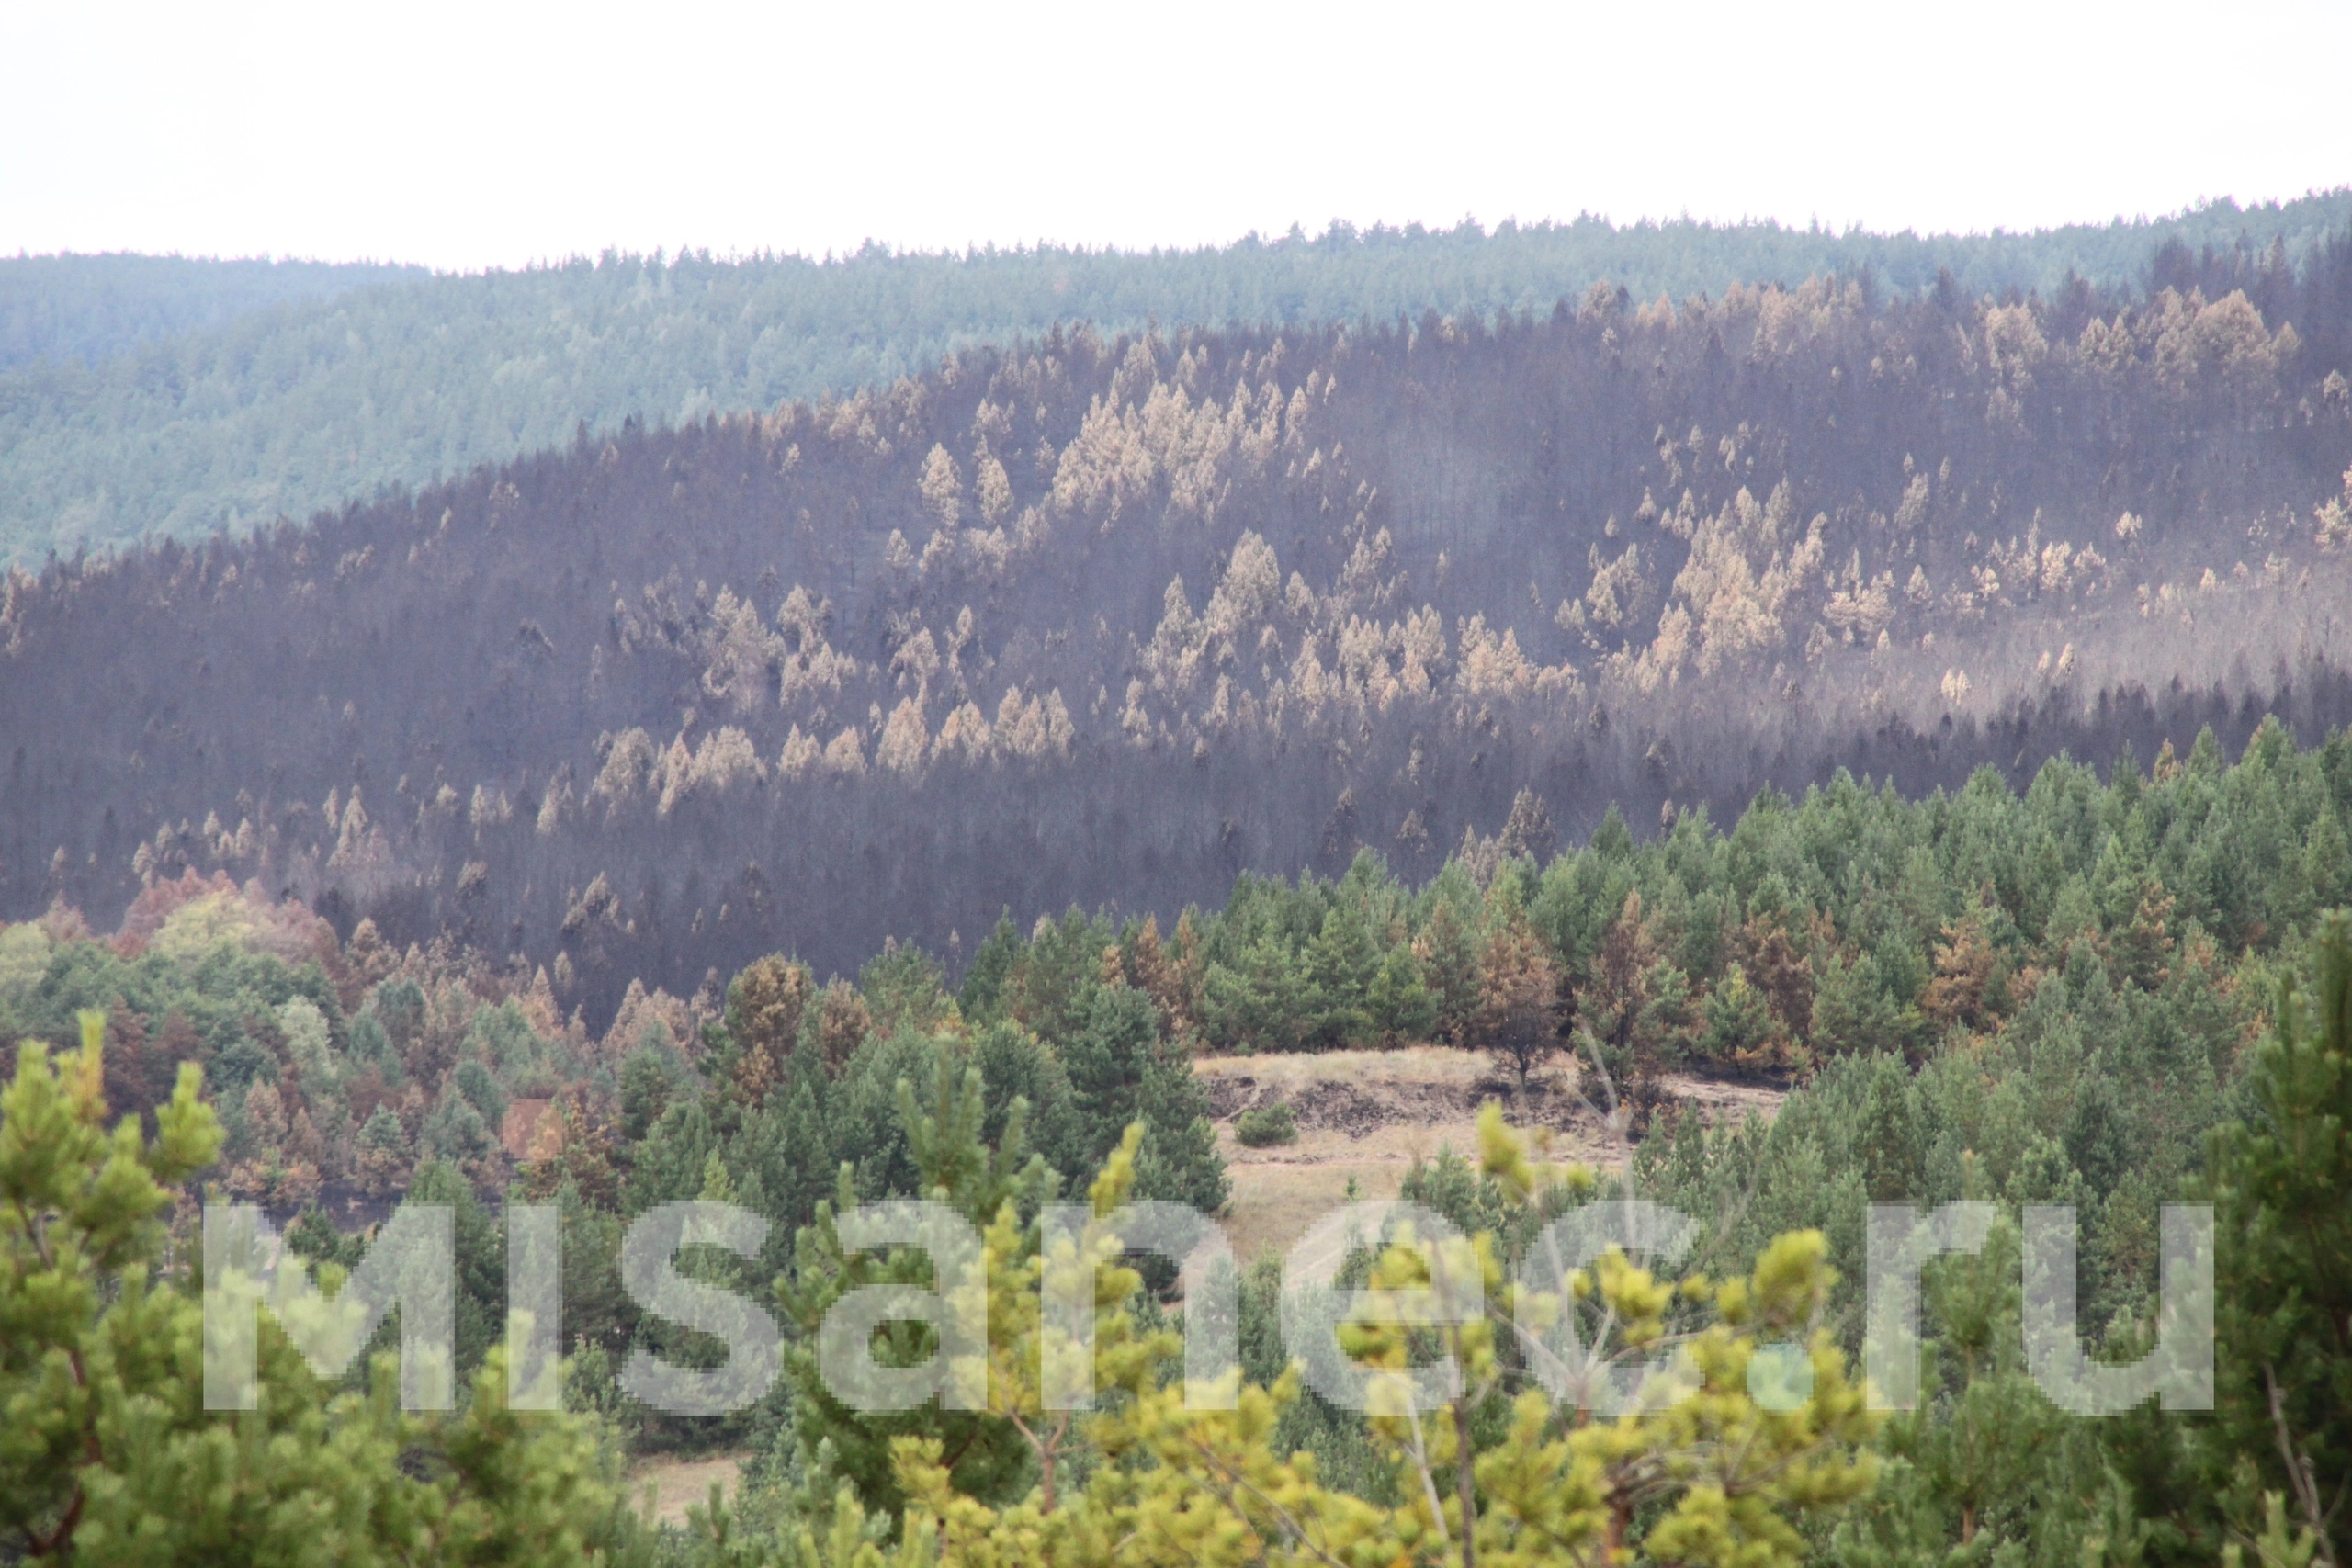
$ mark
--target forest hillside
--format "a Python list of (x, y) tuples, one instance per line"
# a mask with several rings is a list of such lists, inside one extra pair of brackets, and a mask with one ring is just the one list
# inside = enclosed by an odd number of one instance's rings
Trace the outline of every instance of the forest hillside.
[(355, 288), (429, 275), (424, 267), (356, 263), (213, 259), (124, 254), (0, 256), (0, 373), (45, 362), (98, 364), (160, 339), (206, 329), (275, 305), (330, 298)]
[(2298, 265), (2352, 219), (2352, 189), (2278, 204), (2215, 203), (2161, 219), (1966, 237), (1838, 233), (1766, 223), (1573, 223), (1301, 231), (1197, 251), (1132, 254), (1053, 247), (953, 255), (898, 254), (876, 243), (843, 258), (609, 255), (526, 270), (469, 275), (117, 256), (0, 259), (0, 564), (170, 534), (187, 539), (371, 499), (389, 484), (419, 487), (568, 440), (582, 423), (600, 439), (633, 417), (657, 427), (871, 388), (933, 370), (948, 353), (1039, 337), (1057, 321), (1092, 321), (1104, 334), (1240, 322), (1292, 326), (1437, 314), (1492, 324), (1499, 312), (1539, 313), (1607, 278), (1646, 301), (1836, 274), (1905, 296), (1932, 288), (1945, 273), (1966, 296), (2061, 293), (2071, 276), (2107, 288), (2175, 281), (2181, 263), (2211, 254)]
[(2129, 739), (2144, 759), (2211, 725), (2233, 750), (2273, 710), (2311, 736), (2351, 713), (2352, 240), (2307, 251), (2159, 255), (2151, 283), (1999, 298), (1945, 284), (1911, 295), (1835, 276), (1670, 300), (1602, 284), (1541, 310), (1337, 325), (1046, 332), (1027, 346), (970, 348), (888, 387), (600, 435), (297, 525), (92, 557), (10, 576), (0, 604), (0, 914), (21, 919), (62, 898), (109, 922), (146, 889), (194, 870), (305, 899), (347, 935), (365, 916), (397, 944), (446, 932), (550, 969), (564, 1006), (608, 1017), (633, 976), (684, 995), (769, 951), (844, 971), (895, 935), (960, 960), (1007, 909), (1023, 923), (1076, 902), (1170, 915), (1250, 870), (1336, 874), (1369, 846), (1415, 881), (1504, 830), (1523, 791), (1516, 840), (1587, 834), (1615, 802), (1640, 831), (1851, 770), (1917, 793), (1992, 763), (2020, 784), (2060, 750), (2104, 764)]
[[(895, 1519), (908, 1564), (1002, 1567), (987, 1532), (1036, 1532), (1048, 1568), (1396, 1562), (1592, 1568), (1612, 1523), (1658, 1561), (1703, 1526), (1770, 1568), (1962, 1560), (2178, 1568), (2319, 1562), (2343, 1528), (2324, 1501), (2352, 1459), (2343, 1130), (2352, 1092), (2352, 730), (2308, 749), (2270, 721), (2232, 762), (2212, 736), (2106, 770), (2052, 761), (2018, 792), (1990, 772), (1915, 800), (1848, 779), (1637, 841), (1613, 813), (1583, 846), (1549, 848), (1533, 801), (1416, 886), (1366, 849), (1336, 878), (1243, 876), (1172, 924), (1081, 913), (991, 931), (955, 979), (920, 948), (887, 943), (844, 980), (770, 953), (686, 1000), (636, 983), (608, 1030), (564, 1014), (549, 973), (444, 939), (399, 949), (365, 920), (344, 940), (309, 908), (193, 874), (153, 883), (107, 936), (66, 904), (0, 931), (0, 1036), (18, 1063), (0, 1099), (0, 1197), (47, 1222), (1, 1229), (6, 1399), (47, 1413), (0, 1454), (0, 1549), (216, 1561), (258, 1539), (276, 1561), (630, 1562), (671, 1568), (872, 1568)], [(395, 1200), (449, 1206), (456, 1411), (398, 1411), (392, 1322), (340, 1371), (265, 1333), (260, 1410), (231, 1416), (199, 1408), (198, 1190), (268, 1206), (295, 1258), (345, 1271), (381, 1256)], [(1102, 1237), (1097, 1367), (1129, 1394), (1073, 1423), (1038, 1419), (1042, 1201), (1084, 1190), (1108, 1224), (1130, 1194), (1221, 1216), (1240, 1268), (1224, 1274), (1239, 1414), (1162, 1412), (1149, 1467), (1130, 1462), (1123, 1423), (1179, 1375), (1172, 1318), (1216, 1324), (1216, 1280), (1125, 1269)], [(852, 1408), (809, 1351), (849, 1292), (877, 1279), (928, 1289), (930, 1257), (847, 1246), (845, 1218), (866, 1202), (922, 1193), (989, 1230), (987, 1405)], [(1415, 1244), (1378, 1226), (1289, 1245), (1350, 1199), (1398, 1195), (1476, 1241), (1519, 1293), (1485, 1299), (1461, 1390), (1422, 1417), (1475, 1447), (1476, 1470), (1319, 1374), (1335, 1325), (1395, 1322), (1396, 1299), (1317, 1305), (1315, 1266), (1413, 1286)], [(778, 1324), (731, 1407), (688, 1414), (643, 1395), (642, 1358), (707, 1369), (724, 1351), (648, 1291), (623, 1242), (676, 1202), (733, 1203), (757, 1224), (679, 1264)], [(1923, 1348), (1877, 1363), (1863, 1349), (1875, 1204), (1988, 1204), (1981, 1252), (1922, 1270)], [(516, 1213), (549, 1204), (561, 1254), (560, 1415), (508, 1413)], [(2202, 1396), (2113, 1375), (2177, 1332), (2177, 1199), (2213, 1215), (2214, 1337)], [(1660, 1346), (1704, 1357), (1702, 1398), (1643, 1400), (1613, 1422), (1547, 1369), (1532, 1291), (1555, 1300), (1611, 1380), (1668, 1376)], [(1706, 1220), (1690, 1243), (1638, 1240), (1567, 1279), (1544, 1227), (1637, 1195)], [(2037, 1355), (2019, 1256), (2056, 1213), (2074, 1250), (2061, 1331), (2094, 1357), (2107, 1392)], [(621, 1457), (695, 1456), (734, 1494), (657, 1531), (616, 1473)], [(1809, 1351), (1810, 1380), (1750, 1379), (1778, 1342)], [(1440, 1499), (1476, 1525), (1476, 1550), (1430, 1544)], [(1279, 1513), (1216, 1481), (1241, 1465), (1283, 1487)], [(1181, 1494), (1132, 1495), (1209, 1450)], [(1221, 1525), (1212, 1555), (1174, 1527), (1202, 1513)], [(424, 1545), (396, 1558), (337, 1550), (343, 1540)]]

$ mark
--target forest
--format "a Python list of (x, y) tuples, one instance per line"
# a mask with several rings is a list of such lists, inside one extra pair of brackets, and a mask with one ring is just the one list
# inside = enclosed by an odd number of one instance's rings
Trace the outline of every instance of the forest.
[(1108, 337), (1179, 325), (1307, 325), (1440, 314), (1464, 321), (1544, 311), (1605, 278), (1646, 301), (1836, 274), (1904, 295), (1931, 290), (1944, 273), (1968, 296), (2063, 293), (2071, 276), (2104, 288), (2143, 283), (2158, 250), (2261, 257), (2276, 243), (2294, 265), (2352, 220), (2352, 191), (2338, 189), (2280, 204), (2212, 203), (2159, 219), (1976, 236), (1838, 233), (1764, 223), (1546, 223), (1300, 231), (1193, 251), (1133, 254), (1049, 246), (956, 255), (895, 253), (875, 243), (845, 257), (607, 254), (514, 272), (432, 276), (418, 269), (111, 256), (0, 257), (0, 567), (172, 536), (192, 541), (373, 499), (386, 486), (425, 487), (571, 439), (581, 423), (601, 439), (633, 417), (659, 427), (886, 387), (965, 348), (1041, 338), (1055, 323), (1089, 320)]
[(404, 277), (423, 277), (427, 269), (359, 263), (331, 264), (262, 260), (220, 260), (121, 254), (0, 257), (0, 373), (46, 363), (95, 366), (156, 341), (209, 329), (269, 307), (325, 298)]
[(195, 872), (300, 897), (347, 940), (364, 918), (401, 947), (442, 934), (548, 971), (558, 1004), (605, 1027), (633, 978), (684, 997), (773, 951), (844, 974), (893, 937), (961, 965), (1001, 915), (1108, 906), (1169, 921), (1247, 871), (1336, 876), (1367, 847), (1420, 883), (1530, 792), (1571, 840), (1616, 806), (1638, 833), (1851, 773), (1917, 795), (1991, 764), (2021, 787), (2047, 758), (2185, 750), (2207, 725), (2234, 751), (2271, 712), (2310, 735), (2352, 718), (2346, 642), (2352, 527), (2352, 239), (2338, 236), (2292, 265), (2282, 252), (2157, 257), (2165, 283), (1998, 301), (1949, 288), (1894, 297), (1839, 277), (1646, 303), (1602, 285), (1536, 314), (1349, 326), (1049, 332), (1031, 348), (972, 349), (889, 388), (662, 429), (641, 424), (295, 526), (54, 562), (0, 587), (0, 914), (23, 920), (62, 898), (109, 926), (150, 886)]
[[(2273, 719), (2233, 762), (2211, 736), (2107, 771), (2055, 760), (2019, 792), (1990, 770), (1918, 798), (1839, 776), (1796, 797), (1768, 790), (1724, 827), (1698, 809), (1644, 840), (1612, 812), (1583, 845), (1561, 846), (1531, 795), (1501, 833), (1414, 885), (1366, 850), (1337, 879), (1238, 877), (1219, 907), (1184, 908), (1172, 926), (1078, 910), (987, 936), (959, 976), (916, 946), (888, 946), (846, 980), (771, 953), (688, 1002), (640, 987), (601, 1035), (555, 1007), (548, 980), (448, 941), (398, 950), (368, 923), (343, 941), (311, 909), (197, 875), (154, 884), (110, 936), (65, 906), (0, 931), (0, 1033), (24, 1042), (0, 1111), (0, 1396), (13, 1416), (0, 1459), (0, 1522), (17, 1548), (100, 1562), (287, 1560), (821, 1564), (1051, 1562), (1757, 1562), (2279, 1563), (2333, 1562), (2342, 1526), (2329, 1501), (2352, 1461), (2352, 1289), (2343, 1276), (2352, 994), (2352, 733), (2308, 748)], [(1204, 1052), (1306, 1053), (1419, 1039), (1487, 1060), (1495, 1104), (1571, 1057), (1620, 1140), (1611, 1162), (1560, 1165), (1491, 1111), (1477, 1145), (1414, 1166), (1402, 1190), (1476, 1240), (1458, 1255), (1389, 1235), (1352, 1251), (1342, 1277), (1374, 1292), (1340, 1342), (1374, 1367), (1450, 1353), (1463, 1375), (1434, 1404), (1359, 1416), (1300, 1383), (1279, 1261), (1243, 1260), (1235, 1408), (1187, 1410), (1172, 1334), (1188, 1303), (1099, 1242), (1098, 1409), (1054, 1426), (1039, 1403), (1040, 1203), (1059, 1192), (1223, 1205), (1228, 1177), (1194, 1062)], [(460, 1401), (445, 1416), (394, 1408), (390, 1355), (323, 1385), (266, 1333), (265, 1407), (238, 1427), (195, 1405), (195, 1192), (265, 1202), (329, 1279), (358, 1263), (392, 1193), (456, 1205)], [(920, 1256), (844, 1251), (833, 1227), (861, 1202), (933, 1193), (987, 1231), (992, 1323), (985, 1407), (858, 1413), (816, 1378), (808, 1336), (852, 1285), (927, 1276)], [(2064, 1201), (2078, 1214), (2081, 1331), (2100, 1359), (2143, 1351), (2154, 1325), (2161, 1204), (2214, 1204), (2220, 1317), (2213, 1408), (2089, 1416), (2045, 1399), (2021, 1360), (2017, 1228), (2023, 1205)], [(1698, 1383), (1689, 1402), (1597, 1416), (1541, 1380), (1543, 1344), (1509, 1313), (1448, 1327), (1408, 1309), (1432, 1272), (1522, 1260), (1540, 1223), (1582, 1202), (1635, 1192), (1718, 1221), (1683, 1273), (1621, 1249), (1561, 1288), (1611, 1368), (1678, 1346)], [(694, 1276), (764, 1300), (786, 1325), (781, 1375), (752, 1407), (723, 1417), (662, 1416), (618, 1393), (615, 1371), (637, 1348), (707, 1366), (709, 1344), (639, 1308), (616, 1274), (620, 1229), (656, 1203), (730, 1201), (774, 1223), (752, 1254), (695, 1253)], [(1869, 1408), (1857, 1369), (1866, 1205), (1969, 1198), (1998, 1209), (1984, 1251), (1928, 1266), (1921, 1402), (1892, 1415)], [(505, 1410), (503, 1202), (561, 1210), (563, 1415)], [(725, 1444), (752, 1454), (736, 1496), (657, 1528), (619, 1482), (623, 1457)], [(1671, 1089), (1671, 1067), (1789, 1084), (1777, 1115), (1709, 1123)], [(1792, 1342), (1812, 1370), (1799, 1396), (1761, 1397), (1750, 1366)]]
[[(0, 493), (35, 521), (0, 604), (0, 1562), (632, 1564), (634, 1568), (2337, 1568), (2352, 1465), (2352, 208), (2343, 194), (2109, 228), (1933, 240), (1683, 225), (1304, 233), (1191, 254), (630, 258), (462, 279), (99, 257), (0, 261), (14, 368), (0, 368)], [(447, 1205), (455, 1238), (453, 1404), (403, 1400), (403, 1306), (338, 1371), (265, 1325), (253, 1409), (212, 1405), (206, 1203), (254, 1205), (283, 1236), (275, 1267), (335, 1293), (390, 1255), (401, 1204)], [(1281, 1173), (1380, 1131), (1337, 1117), (1398, 1061), (1430, 1072), (1410, 1156), (1318, 1190), (1420, 1206), (1306, 1247), (1300, 1224), (1191, 1272), (1141, 1247), (1132, 1203), (1182, 1204), (1249, 1238)], [(945, 1316), (880, 1319), (863, 1349), (971, 1396), (861, 1410), (820, 1367), (852, 1292), (947, 1286), (944, 1256), (858, 1238), (883, 1204), (939, 1201), (982, 1238), (962, 1284), (987, 1332), (952, 1347)], [(1924, 1266), (1916, 1400), (1864, 1348), (1872, 1204), (1986, 1204), (1983, 1246)], [(681, 1239), (663, 1270), (775, 1325), (765, 1363), (650, 1299), (623, 1239), (687, 1202), (735, 1205), (741, 1243)], [(2188, 1262), (2216, 1282), (2211, 1397), (2093, 1397), (2177, 1342), (2171, 1279)], [(548, 1407), (509, 1343), (522, 1213), (550, 1210), (562, 1287)], [(758, 1375), (738, 1408), (683, 1415), (630, 1392), (648, 1364)], [(2073, 1217), (2073, 1274), (2027, 1261), (2053, 1205)], [(2054, 1289), (2071, 1303), (2072, 1359), (2030, 1348)], [(1182, 1335), (1229, 1325), (1234, 1363), (1195, 1377)], [(2183, 1258), (2167, 1209), (2211, 1206), (2211, 1250)], [(657, 1481), (698, 1464), (732, 1480), (670, 1507)]]

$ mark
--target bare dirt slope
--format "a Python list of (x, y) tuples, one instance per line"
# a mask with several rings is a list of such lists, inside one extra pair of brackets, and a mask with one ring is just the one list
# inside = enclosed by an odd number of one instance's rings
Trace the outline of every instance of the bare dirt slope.
[[(1602, 1162), (1614, 1157), (1612, 1143), (1595, 1107), (1600, 1089), (1565, 1061), (1532, 1077), (1525, 1092), (1484, 1055), (1438, 1046), (1414, 1046), (1396, 1050), (1195, 1058), (1194, 1066), (1207, 1093), (1234, 1185), (1227, 1228), (1237, 1254), (1246, 1261), (1269, 1249), (1283, 1251), (1317, 1219), (1348, 1197), (1393, 1198), (1414, 1161), (1434, 1158), (1443, 1147), (1472, 1155), (1478, 1111), (1488, 1099), (1500, 1101), (1512, 1125), (1548, 1132), (1553, 1156)], [(1785, 1091), (1761, 1085), (1669, 1074), (1662, 1086), (1711, 1123), (1776, 1111)], [(1280, 1100), (1292, 1106), (1300, 1132), (1295, 1144), (1255, 1149), (1238, 1144), (1233, 1124), (1243, 1111)]]

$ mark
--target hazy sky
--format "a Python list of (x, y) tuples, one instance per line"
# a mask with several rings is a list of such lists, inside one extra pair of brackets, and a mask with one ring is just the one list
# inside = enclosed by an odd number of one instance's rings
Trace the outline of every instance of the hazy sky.
[(1855, 5), (1286, 5), (1260, 0), (1150, 5), (486, 4), (484, 0), (222, 0), (213, 5), (0, 0), (0, 252), (114, 249), (400, 259), (471, 269), (620, 246), (803, 250), (1052, 241), (1126, 246), (1215, 243), (1302, 223), (1649, 216), (1764, 217), (1881, 229), (1977, 230), (2170, 211), (2203, 197), (2282, 197), (2352, 181), (2351, 3)]

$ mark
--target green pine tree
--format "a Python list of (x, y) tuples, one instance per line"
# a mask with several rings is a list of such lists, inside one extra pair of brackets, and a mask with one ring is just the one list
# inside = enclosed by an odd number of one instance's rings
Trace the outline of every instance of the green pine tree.
[(1374, 1032), (1367, 1002), (1381, 961), (1360, 904), (1344, 897), (1327, 912), (1317, 933), (1307, 945), (1304, 966), (1308, 990), (1305, 1001), (1309, 1009), (1305, 1043), (1316, 1049), (1335, 1049), (1368, 1043)]
[[(2210, 1150), (2208, 1194), (2215, 1206), (2218, 1359), (2215, 1410), (2204, 1435), (2216, 1483), (2241, 1462), (2255, 1466), (2262, 1491), (2283, 1495), (2294, 1521), (2329, 1542), (2328, 1558), (2339, 1562), (2348, 1539), (2334, 1501), (2352, 1466), (2352, 1211), (2345, 1198), (2352, 1190), (2352, 919), (2340, 912), (2326, 918), (2317, 946), (2316, 982), (2306, 990), (2290, 982), (2282, 988), (2273, 1035), (2258, 1048), (2251, 1079), (2258, 1118), (2217, 1131)], [(2246, 1506), (2235, 1528), (2251, 1536), (2260, 1524)]]
[(1211, 961), (1204, 980), (1204, 1025), (1209, 1039), (1222, 1047), (1248, 1051), (1282, 1051), (1293, 1048), (1301, 1037), (1308, 1013), (1308, 983), (1292, 950), (1279, 931), (1269, 929), (1252, 935), (1232, 964)]
[(1206, 1096), (1186, 1060), (1163, 1054), (1148, 1069), (1138, 1104), (1145, 1133), (1136, 1161), (1136, 1196), (1181, 1203), (1208, 1214), (1223, 1213), (1232, 1190), (1216, 1141)]
[(1408, 1044), (1426, 1041), (1436, 1025), (1437, 1005), (1423, 977), (1420, 964), (1409, 947), (1400, 942), (1387, 950), (1366, 991), (1366, 1008), (1375, 1032), (1384, 1043)]
[[(865, 1412), (841, 1400), (819, 1371), (815, 1348), (818, 1329), (836, 1302), (854, 1288), (891, 1282), (933, 1289), (938, 1277), (932, 1258), (910, 1247), (877, 1254), (846, 1252), (835, 1220), (858, 1203), (851, 1169), (842, 1166), (834, 1199), (820, 1204), (815, 1221), (797, 1235), (793, 1269), (776, 1281), (776, 1296), (798, 1333), (785, 1349), (784, 1372), (792, 1389), (798, 1472), (805, 1478), (846, 1483), (868, 1508), (894, 1515), (905, 1501), (892, 1457), (894, 1443), (908, 1438), (939, 1442), (957, 1492), (985, 1500), (1011, 1500), (1030, 1484), (1030, 1450), (1015, 1426), (999, 1416), (927, 1404), (901, 1411)], [(898, 1111), (919, 1175), (915, 1195), (946, 1203), (983, 1231), (1008, 1207), (1027, 1217), (1058, 1185), (1053, 1171), (1026, 1145), (1026, 1105), (1016, 1102), (994, 1147), (983, 1138), (988, 1102), (978, 1068), (958, 1068), (942, 1053), (923, 1101), (907, 1078), (898, 1085)], [(929, 1323), (897, 1321), (877, 1330), (874, 1355), (884, 1365), (918, 1366), (937, 1351), (937, 1333)], [(829, 1485), (806, 1485), (797, 1502), (804, 1510), (830, 1510), (833, 1500)], [(1039, 1235), (1033, 1219), (1021, 1233), (1026, 1256), (1035, 1254)]]
[(1746, 1066), (1763, 1064), (1778, 1027), (1764, 995), (1749, 983), (1741, 965), (1735, 963), (1708, 996), (1703, 1006), (1704, 1027), (1699, 1042), (1699, 1051), (1707, 1059), (1719, 1065)]
[(468, 1402), (447, 1415), (400, 1411), (393, 1360), (377, 1359), (368, 1393), (330, 1394), (284, 1336), (266, 1329), (258, 1340), (258, 1409), (219, 1413), (203, 1408), (202, 1310), (191, 1274), (159, 1268), (173, 1190), (213, 1162), (220, 1139), (196, 1066), (185, 1064), (150, 1141), (134, 1115), (103, 1128), (103, 1015), (85, 1013), (81, 1050), (55, 1058), (39, 1043), (21, 1045), (16, 1075), (0, 1096), (0, 1555), (59, 1556), (86, 1565), (336, 1562), (363, 1568), (408, 1563), (581, 1565), (632, 1539), (587, 1427), (571, 1417), (506, 1410), (503, 1348), (491, 1348)]
[(1069, 1081), (1086, 1168), (1091, 1169), (1116, 1145), (1126, 1125), (1138, 1117), (1145, 1079), (1159, 1050), (1158, 1014), (1148, 994), (1123, 985), (1100, 987), (1082, 1028), (1063, 1045), (1062, 1061)]

